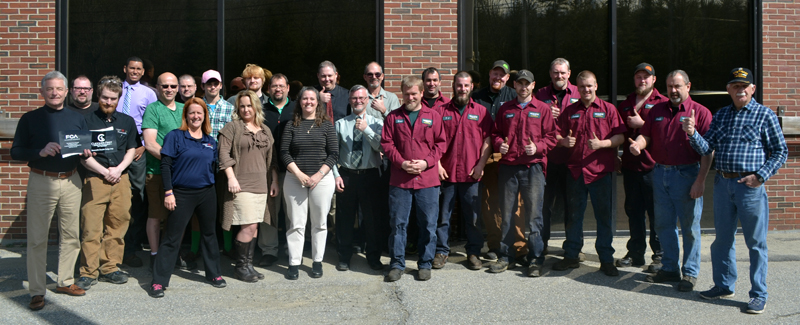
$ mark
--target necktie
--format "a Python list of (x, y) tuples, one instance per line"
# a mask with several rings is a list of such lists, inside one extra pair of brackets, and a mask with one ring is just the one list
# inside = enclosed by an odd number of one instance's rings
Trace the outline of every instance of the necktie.
[(331, 95), (331, 99), (326, 103), (326, 112), (332, 123), (333, 125), (334, 121), (334, 116), (333, 112), (332, 103), (333, 98)]
[[(354, 164), (356, 168), (360, 166), (362, 155), (363, 157), (363, 132), (357, 129), (354, 129), (354, 137), (351, 156), (353, 160)], [(361, 119), (361, 116), (356, 116), (357, 121)]]
[(132, 87), (127, 85), (126, 89), (123, 103), (122, 108), (122, 113), (127, 114), (125, 115), (130, 115), (130, 107), (131, 91)]

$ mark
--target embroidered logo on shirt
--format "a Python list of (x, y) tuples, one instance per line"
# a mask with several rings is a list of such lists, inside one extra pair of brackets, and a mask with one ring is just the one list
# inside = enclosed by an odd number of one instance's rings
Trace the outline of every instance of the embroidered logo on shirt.
[(578, 102), (579, 99), (577, 98), (571, 98), (570, 100), (570, 104), (572, 104)]
[(422, 121), (423, 124), (428, 126), (432, 126), (433, 121), (431, 120), (433, 119), (427, 119), (423, 118)]
[(571, 114), (570, 119), (579, 119), (580, 117), (580, 113), (577, 113), (572, 115)]
[(395, 123), (404, 123), (404, 119), (397, 119), (396, 118)]
[(443, 121), (447, 121), (452, 120), (453, 117), (451, 116), (444, 116), (443, 119)]
[(683, 117), (679, 117), (681, 118), (679, 119), (681, 123), (685, 122), (683, 121), (689, 118), (688, 116), (681, 116)]
[(541, 113), (539, 112), (529, 112), (528, 115), (529, 118), (539, 118), (541, 117)]
[(549, 99), (542, 102), (548, 104), (552, 102), (552, 101), (553, 100)]
[(512, 118), (516, 115), (513, 113), (508, 113), (510, 114), (506, 114), (505, 117), (508, 118)]
[(468, 114), (468, 118), (469, 120), (478, 121), (478, 115), (472, 114)]
[(664, 119), (664, 118), (662, 115), (661, 117), (657, 117), (653, 120), (657, 122), (665, 120)]
[(606, 116), (605, 112), (594, 112), (593, 115), (594, 118), (605, 118)]
[(622, 109), (624, 110), (622, 111), (628, 111), (633, 107), (626, 107)]
[(650, 109), (655, 105), (653, 104), (646, 104), (644, 108), (646, 109)]
[(213, 149), (213, 144), (209, 143), (203, 143), (202, 145), (206, 148)]

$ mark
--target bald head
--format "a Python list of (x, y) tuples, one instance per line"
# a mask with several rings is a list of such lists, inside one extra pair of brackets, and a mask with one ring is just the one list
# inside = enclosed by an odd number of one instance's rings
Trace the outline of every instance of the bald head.
[(173, 73), (166, 72), (158, 76), (156, 88), (158, 92), (159, 98), (163, 103), (167, 105), (171, 104), (174, 100), (178, 92), (178, 79)]

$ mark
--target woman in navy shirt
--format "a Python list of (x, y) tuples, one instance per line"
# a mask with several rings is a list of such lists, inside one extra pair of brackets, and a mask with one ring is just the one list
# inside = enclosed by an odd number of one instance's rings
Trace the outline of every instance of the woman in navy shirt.
[(207, 106), (202, 99), (192, 98), (185, 103), (182, 126), (178, 129), (172, 131), (165, 136), (161, 152), (162, 179), (165, 191), (165, 206), (170, 212), (166, 222), (165, 233), (160, 245), (153, 269), (153, 279), (149, 291), (149, 295), (156, 298), (164, 296), (164, 288), (168, 286), (178, 256), (180, 244), (184, 230), (193, 214), (197, 215), (203, 239), (201, 245), (206, 277), (213, 286), (221, 288), (227, 285), (221, 274), (220, 259), (215, 231), (216, 209), (216, 193), (214, 189), (214, 166), (217, 154), (217, 142), (209, 135), (211, 130)]

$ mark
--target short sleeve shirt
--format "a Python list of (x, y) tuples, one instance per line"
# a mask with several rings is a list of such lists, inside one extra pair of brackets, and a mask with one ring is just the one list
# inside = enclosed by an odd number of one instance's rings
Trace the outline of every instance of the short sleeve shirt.
[[(175, 102), (176, 108), (174, 112), (159, 100), (148, 105), (145, 110), (142, 123), (142, 129), (157, 129), (157, 135), (156, 140), (158, 144), (163, 146), (165, 136), (171, 131), (180, 128), (182, 123), (183, 104)], [(153, 156), (148, 151), (146, 154), (146, 173), (159, 175), (161, 174), (160, 165), (160, 160)]]
[(174, 188), (203, 188), (214, 184), (214, 165), (217, 155), (217, 142), (209, 135), (204, 134), (201, 139), (196, 139), (191, 136), (189, 131), (177, 130), (173, 130), (165, 136), (161, 152), (161, 156), (168, 156), (173, 159), (172, 170), (172, 183)]

